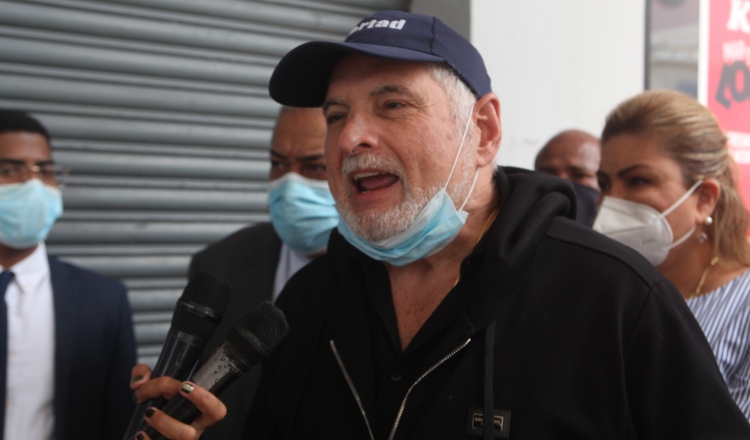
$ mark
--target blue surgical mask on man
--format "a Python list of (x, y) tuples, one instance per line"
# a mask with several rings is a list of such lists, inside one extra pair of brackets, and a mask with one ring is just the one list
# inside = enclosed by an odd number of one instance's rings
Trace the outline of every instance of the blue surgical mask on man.
[(294, 172), (290, 172), (270, 182), (269, 197), (270, 216), (273, 227), (285, 244), (294, 251), (307, 255), (313, 255), (326, 249), (331, 230), (339, 223), (339, 216), (334, 206), (334, 201), (329, 189), (327, 181), (306, 178)]
[(479, 170), (476, 171), (472, 185), (461, 207), (457, 210), (446, 190), (459, 159), (470, 124), (473, 113), (473, 108), (469, 115), (452, 168), (445, 184), (430, 200), (405, 230), (390, 237), (374, 242), (367, 241), (353, 233), (345, 222), (341, 221), (338, 227), (340, 233), (347, 241), (369, 257), (379, 261), (384, 261), (395, 266), (403, 266), (438, 252), (450, 243), (454, 239), (466, 222), (468, 214), (463, 208), (469, 199), (477, 179)]
[(63, 210), (61, 193), (58, 188), (46, 185), (38, 179), (31, 179), (26, 182), (0, 185), (0, 242), (14, 249), (28, 249), (45, 240), (54, 223), (60, 216)]

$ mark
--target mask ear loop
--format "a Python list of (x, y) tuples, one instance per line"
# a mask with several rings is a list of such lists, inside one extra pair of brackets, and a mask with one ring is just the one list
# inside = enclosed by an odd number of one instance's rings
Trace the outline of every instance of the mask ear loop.
[(458, 211), (462, 211), (465, 206), (467, 203), (473, 191), (473, 189), (475, 185), (478, 178), (478, 169), (477, 169), (471, 186), (466, 198), (461, 206), (458, 210)]
[(691, 196), (696, 189), (703, 183), (703, 179), (699, 179), (701, 180), (696, 181), (690, 189), (682, 196), (671, 206), (661, 214), (662, 217), (666, 217), (668, 215), (681, 205), (687, 198)]
[[(695, 190), (701, 185), (704, 179), (700, 179), (679, 199), (669, 208), (660, 215), (664, 218), (672, 212), (684, 202), (688, 197), (692, 195)], [(668, 249), (671, 249), (678, 246), (689, 238), (697, 228), (695, 224), (691, 229), (679, 239), (671, 244)]]
[(693, 233), (696, 229), (698, 227), (694, 225), (691, 229), (678, 240), (674, 242), (670, 245), (668, 249), (672, 250), (671, 249), (678, 246), (689, 238)]
[[(442, 192), (446, 190), (455, 169), (457, 165), (466, 137), (468, 133), (473, 114), (473, 106), (470, 111), (468, 116), (460, 143), (459, 148), (447, 180), (442, 190)], [(468, 201), (475, 185), (478, 177), (478, 169), (477, 169), (471, 186), (466, 198), (458, 210), (458, 211), (462, 211)]]

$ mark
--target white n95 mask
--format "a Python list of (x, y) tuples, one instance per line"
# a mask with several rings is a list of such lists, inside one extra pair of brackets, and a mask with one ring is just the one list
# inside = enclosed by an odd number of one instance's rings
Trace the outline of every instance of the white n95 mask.
[(665, 217), (672, 212), (688, 198), (703, 181), (699, 180), (679, 199), (662, 213), (651, 207), (643, 204), (607, 196), (604, 197), (592, 229), (634, 249), (644, 256), (652, 265), (658, 266), (665, 261), (670, 250), (687, 240), (696, 229), (695, 225), (684, 235), (674, 242), (673, 231)]

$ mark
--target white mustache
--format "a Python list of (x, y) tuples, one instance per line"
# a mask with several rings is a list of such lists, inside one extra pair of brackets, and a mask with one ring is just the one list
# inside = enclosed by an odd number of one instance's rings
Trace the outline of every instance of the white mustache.
[(370, 154), (360, 155), (350, 155), (345, 158), (342, 164), (341, 171), (342, 177), (346, 178), (351, 173), (361, 169), (372, 168), (380, 170), (397, 176), (402, 180), (404, 176), (403, 166), (396, 160)]

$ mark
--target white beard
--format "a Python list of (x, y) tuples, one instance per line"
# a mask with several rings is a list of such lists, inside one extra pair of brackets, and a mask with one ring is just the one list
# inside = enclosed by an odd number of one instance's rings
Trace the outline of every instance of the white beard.
[[(404, 231), (412, 224), (418, 215), (435, 195), (440, 191), (443, 185), (424, 188), (412, 188), (405, 179), (403, 166), (395, 160), (368, 154), (369, 155), (351, 155), (346, 157), (342, 165), (341, 172), (345, 180), (349, 173), (357, 169), (368, 168), (376, 168), (395, 175), (402, 181), (404, 190), (404, 200), (401, 205), (385, 210), (372, 209), (359, 213), (355, 213), (348, 199), (354, 189), (348, 185), (346, 196), (336, 202), (336, 207), (342, 219), (353, 233), (365, 240), (375, 242), (386, 239)], [(457, 167), (456, 172), (461, 173), (461, 178), (453, 186), (449, 186), (447, 190), (453, 201), (458, 207), (464, 201), (472, 184), (473, 177), (470, 167), (465, 166), (469, 155), (464, 154)]]

